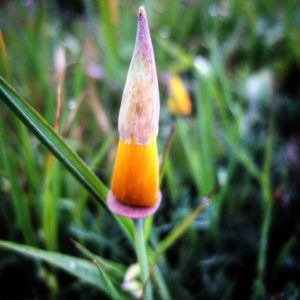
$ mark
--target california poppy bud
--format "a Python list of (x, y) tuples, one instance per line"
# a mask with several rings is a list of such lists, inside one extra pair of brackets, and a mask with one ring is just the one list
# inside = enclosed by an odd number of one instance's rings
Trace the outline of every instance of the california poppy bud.
[(111, 190), (108, 196), (108, 205), (112, 212), (128, 217), (135, 218), (142, 218), (155, 212), (159, 204), (161, 196), (159, 190), (159, 166), (156, 140), (158, 131), (159, 113), (159, 98), (158, 83), (155, 62), (152, 44), (148, 26), (146, 13), (144, 7), (139, 8), (137, 35), (135, 46), (127, 77), (122, 99), (118, 122), (119, 138), (119, 143), (115, 163), (112, 179)]

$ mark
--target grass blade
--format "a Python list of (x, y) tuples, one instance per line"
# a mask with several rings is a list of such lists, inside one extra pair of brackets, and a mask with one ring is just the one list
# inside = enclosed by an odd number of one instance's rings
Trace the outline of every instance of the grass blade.
[(200, 146), (199, 152), (201, 152), (201, 158), (202, 156), (199, 172), (200, 183), (202, 194), (206, 194), (212, 189), (215, 184), (216, 179), (215, 160), (214, 162), (215, 152), (215, 133), (213, 113), (212, 100), (209, 93), (209, 80), (203, 76), (203, 78), (196, 74), (195, 87), (194, 85), (195, 92), (197, 115), (198, 126)]
[(57, 252), (53, 252), (42, 250), (36, 248), (7, 241), (0, 240), (0, 249), (8, 250), (36, 259), (41, 260), (61, 269), (83, 281), (93, 285), (103, 290), (108, 293), (108, 292), (105, 288), (105, 284), (99, 273), (97, 266), (93, 263), (86, 260), (68, 255), (61, 254)]
[(204, 198), (201, 202), (185, 219), (172, 230), (170, 234), (168, 234), (166, 238), (158, 245), (157, 250), (155, 254), (155, 261), (169, 248), (182, 236), (191, 224), (199, 214), (207, 205), (209, 200), (208, 198)]
[[(109, 271), (120, 272), (120, 270), (117, 266), (117, 265), (113, 263), (103, 259), (100, 257), (95, 255), (83, 246), (77, 242), (74, 242), (77, 248), (86, 256), (93, 261), (98, 268), (99, 272), (100, 275), (105, 285), (105, 287), (112, 299), (123, 299), (122, 295), (119, 292), (115, 286), (113, 282), (108, 275), (106, 271)], [(120, 274), (124, 275), (125, 270)], [(122, 279), (123, 276), (120, 278)]]
[(45, 144), (48, 149), (62, 162), (81, 183), (93, 194), (95, 198), (101, 200), (103, 204), (106, 198), (107, 188), (87, 166), (77, 154), (64, 142), (60, 136), (56, 134), (50, 125), (31, 107), (29, 103), (25, 101), (23, 97), (21, 96), (0, 76), (0, 97), (9, 107), (23, 122), (26, 126), (30, 128), (40, 141)]
[(120, 279), (123, 279), (126, 269), (123, 265), (119, 264), (120, 263), (113, 262), (104, 258), (94, 254), (89, 250), (81, 244), (78, 242), (73, 240), (74, 243), (80, 252), (88, 258), (92, 260), (96, 260), (99, 265), (103, 267), (104, 270), (108, 272), (113, 274)]
[(10, 182), (11, 188), (12, 201), (17, 224), (18, 227), (21, 231), (27, 243), (32, 245), (35, 244), (35, 237), (34, 230), (30, 218), (30, 213), (28, 205), (28, 200), (22, 189), (22, 187), (18, 179), (18, 175), (16, 170), (15, 159), (14, 155), (6, 146), (4, 142), (6, 139), (5, 133), (2, 127), (2, 123), (0, 123), (0, 152), (1, 164), (3, 164), (5, 172)]
[[(98, 199), (105, 209), (107, 209), (105, 203), (108, 190), (104, 184), (88, 167), (83, 161), (63, 140), (29, 103), (8, 83), (0, 76), (0, 97), (4, 102), (22, 121), (36, 136), (63, 164), (88, 191), (97, 199)], [(133, 242), (133, 224), (132, 220), (121, 217), (115, 216), (115, 218), (128, 238)]]
[(49, 155), (47, 159), (46, 166), (45, 184), (44, 195), (43, 218), (44, 239), (48, 250), (53, 251), (58, 250), (58, 223), (59, 225), (58, 216), (58, 206), (60, 191), (61, 174), (61, 170), (60, 166), (53, 156)]

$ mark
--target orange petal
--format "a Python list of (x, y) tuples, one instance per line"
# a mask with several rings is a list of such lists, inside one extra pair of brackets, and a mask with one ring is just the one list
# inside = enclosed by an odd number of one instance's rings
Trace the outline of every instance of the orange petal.
[(158, 186), (159, 182), (159, 172), (157, 147), (155, 139), (152, 137), (149, 146), (144, 146), (136, 145), (132, 138), (129, 144), (122, 140), (119, 140), (118, 149), (114, 169), (112, 180), (112, 191), (113, 193), (119, 201), (127, 205), (146, 207), (154, 206), (158, 198), (159, 188)]

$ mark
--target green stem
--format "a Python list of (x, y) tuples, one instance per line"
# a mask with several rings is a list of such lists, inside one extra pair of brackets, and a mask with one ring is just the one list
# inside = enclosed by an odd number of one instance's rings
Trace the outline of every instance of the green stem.
[(263, 220), (261, 228), (261, 238), (258, 257), (258, 277), (255, 284), (255, 299), (264, 299), (266, 296), (266, 290), (264, 282), (265, 269), (266, 265), (267, 250), (268, 246), (268, 240), (270, 229), (272, 218), (272, 198), (269, 184), (269, 180), (262, 183), (263, 193), (265, 201), (264, 214)]
[(264, 280), (266, 264), (267, 256), (268, 241), (272, 218), (273, 204), (272, 195), (271, 178), (270, 180), (272, 158), (273, 146), (274, 124), (274, 110), (272, 105), (271, 110), (268, 127), (268, 136), (266, 144), (265, 151), (263, 170), (260, 182), (264, 204), (264, 214), (261, 229), (261, 238), (259, 251), (258, 258), (258, 277), (255, 284), (255, 299), (262, 299), (266, 297), (266, 290)]
[(135, 222), (135, 248), (139, 264), (140, 264), (141, 274), (142, 281), (145, 286), (144, 287), (144, 299), (148, 300), (152, 300), (152, 291), (151, 282), (149, 276), (149, 269), (147, 256), (145, 243), (143, 227), (143, 219), (137, 219)]

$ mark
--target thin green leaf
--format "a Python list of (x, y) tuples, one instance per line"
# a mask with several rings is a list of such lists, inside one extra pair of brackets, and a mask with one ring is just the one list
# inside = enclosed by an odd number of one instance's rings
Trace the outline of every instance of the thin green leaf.
[(32, 247), (23, 245), (8, 241), (0, 240), (0, 248), (3, 249), (16, 252), (23, 255), (36, 259), (41, 260), (50, 264), (65, 271), (70, 274), (85, 282), (93, 285), (107, 292), (108, 292), (105, 288), (105, 284), (98, 271), (97, 266), (93, 263), (86, 260), (68, 255), (61, 254), (57, 252), (53, 252), (42, 250)]
[(195, 95), (196, 101), (197, 116), (200, 146), (199, 152), (201, 152), (200, 157), (202, 157), (198, 172), (199, 174), (201, 190), (203, 194), (207, 194), (211, 190), (215, 184), (216, 174), (214, 158), (215, 156), (215, 135), (213, 112), (213, 103), (210, 96), (209, 91), (209, 81), (204, 77), (202, 78), (196, 73), (194, 84)]
[(100, 165), (108, 151), (115, 139), (114, 135), (110, 134), (108, 137), (107, 136), (101, 146), (97, 152), (94, 157), (92, 157), (91, 163), (91, 167), (93, 170), (97, 168), (96, 167)]
[(172, 163), (170, 158), (168, 157), (166, 161), (165, 167), (166, 171), (166, 180), (171, 197), (172, 202), (175, 203), (177, 198), (179, 194), (180, 187), (177, 183), (177, 181), (175, 177), (175, 172), (174, 172)]
[(46, 167), (45, 185), (44, 196), (43, 219), (43, 225), (45, 240), (46, 245), (48, 250), (54, 251), (58, 249), (58, 239), (57, 235), (58, 225), (58, 204), (60, 192), (61, 172), (60, 166), (57, 161), (52, 158), (55, 158), (51, 155), (52, 156), (48, 156)]
[(199, 143), (198, 139), (194, 139), (192, 140), (189, 138), (191, 134), (191, 132), (187, 122), (185, 120), (178, 118), (177, 121), (177, 129), (178, 135), (180, 139), (187, 164), (189, 168), (192, 178), (194, 181), (194, 183), (197, 187), (199, 194), (202, 193), (201, 186), (201, 182), (199, 176), (199, 170), (201, 170), (201, 167), (200, 167), (202, 159), (201, 154), (198, 150), (198, 148), (193, 146), (195, 143)]
[(29, 127), (42, 143), (44, 143), (47, 147), (72, 173), (95, 197), (104, 203), (107, 195), (107, 188), (87, 166), (77, 154), (64, 142), (60, 136), (56, 134), (52, 128), (30, 105), (22, 96), (17, 93), (15, 89), (11, 86), (0, 76), (0, 97), (9, 107), (23, 122), (28, 127)]
[[(76, 246), (83, 254), (89, 258), (97, 265), (99, 272), (99, 273), (102, 278), (105, 285), (106, 289), (109, 293), (112, 299), (121, 299), (123, 298), (116, 288), (114, 284), (110, 278), (106, 273), (106, 271), (112, 270), (116, 272), (117, 272), (121, 271), (113, 263), (103, 259), (98, 256), (95, 255), (83, 246), (77, 242), (74, 241), (74, 242)], [(124, 272), (124, 270), (121, 274), (121, 278), (123, 278)]]
[[(64, 142), (60, 136), (56, 134), (52, 128), (40, 115), (22, 96), (17, 93), (15, 89), (0, 76), (0, 97), (4, 102), (11, 109), (13, 113), (17, 115), (28, 128), (30, 128), (40, 141), (45, 144), (48, 149), (58, 158), (87, 190), (106, 208), (105, 202), (108, 190), (106, 186), (102, 182), (87, 166), (79, 156)], [(119, 224), (124, 232), (131, 241), (133, 240), (133, 222), (129, 219), (115, 216)]]
[(160, 38), (156, 38), (156, 41), (162, 49), (164, 49), (168, 54), (174, 58), (175, 63), (171, 64), (169, 68), (175, 73), (178, 73), (184, 71), (189, 68), (193, 67), (193, 56), (191, 55), (181, 47), (167, 39)]
[(191, 224), (199, 214), (206, 206), (207, 204), (208, 198), (204, 198), (200, 204), (179, 224), (172, 230), (162, 242), (158, 245), (154, 260), (155, 261), (168, 249), (182, 236)]
[(160, 185), (162, 181), (164, 176), (165, 171), (165, 167), (168, 156), (169, 158), (169, 154), (171, 146), (171, 145), (174, 135), (176, 127), (176, 123), (173, 123), (167, 138), (166, 143), (164, 149), (163, 155), (160, 164)]
[(92, 260), (96, 260), (97, 262), (105, 271), (113, 273), (119, 277), (119, 278), (123, 278), (124, 277), (125, 269), (122, 265), (103, 258), (99, 256), (94, 254), (85, 247), (78, 242), (76, 241), (74, 241), (75, 246), (76, 246), (81, 253)]
[[(32, 146), (31, 140), (28, 132), (23, 124), (17, 119), (16, 118), (15, 126), (22, 145), (22, 149), (24, 160), (24, 167), (26, 170), (26, 176), (28, 176), (28, 178), (32, 191), (36, 192), (38, 191), (38, 187), (36, 186), (36, 182), (38, 182), (38, 174), (36, 166), (36, 163), (33, 151)], [(39, 203), (35, 203), (33, 204), (37, 204)]]
[(239, 160), (244, 166), (250, 174), (260, 182), (262, 177), (261, 171), (258, 168), (246, 149), (245, 149), (241, 146), (235, 142), (229, 136), (225, 135), (225, 140), (228, 146), (233, 152)]
[(0, 123), (0, 151), (1, 163), (3, 164), (5, 172), (10, 182), (10, 189), (12, 198), (12, 202), (17, 223), (18, 228), (21, 230), (27, 243), (32, 245), (35, 244), (35, 236), (30, 217), (30, 214), (28, 204), (28, 200), (22, 189), (22, 187), (18, 179), (17, 171), (15, 163), (15, 158), (13, 153), (7, 149), (5, 142), (6, 138), (4, 130), (2, 127), (2, 123)]
[(106, 58), (103, 62), (104, 67), (106, 71), (107, 76), (110, 78), (117, 78), (120, 83), (122, 80), (121, 74), (119, 71), (121, 65), (120, 60), (120, 46), (121, 40), (117, 36), (117, 31), (113, 23), (111, 10), (109, 6), (109, 2), (105, 0), (98, 0), (97, 2), (100, 14), (99, 23), (99, 30), (100, 34), (98, 36), (100, 40), (100, 45)]

